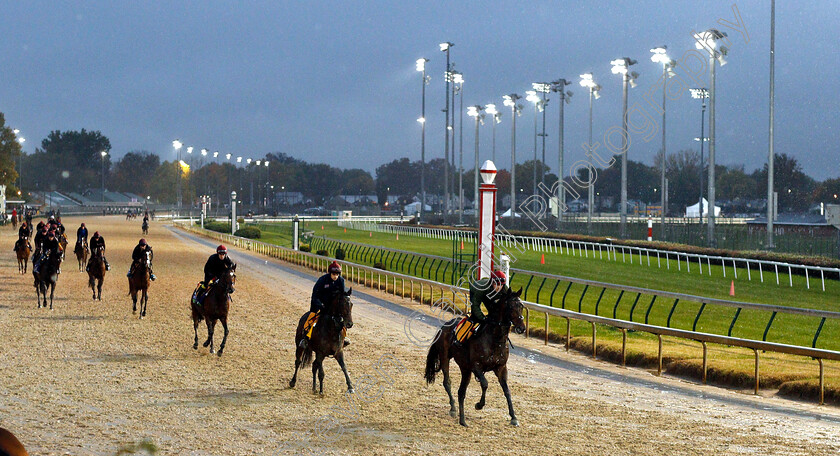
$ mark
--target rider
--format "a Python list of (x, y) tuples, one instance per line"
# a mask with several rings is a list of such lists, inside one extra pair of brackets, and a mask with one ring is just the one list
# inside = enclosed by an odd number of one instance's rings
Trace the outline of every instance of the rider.
[[(307, 317), (304, 332), (305, 336), (301, 341), (300, 345), (305, 348), (310, 334), (309, 330), (314, 322), (312, 318), (312, 314), (318, 314), (324, 309), (325, 305), (337, 292), (345, 293), (345, 283), (343, 277), (341, 277), (341, 266), (337, 261), (333, 261), (328, 268), (328, 273), (320, 277), (316, 282), (313, 288), (310, 307), (310, 313)], [(346, 337), (344, 340), (344, 346), (350, 345), (350, 341)]]
[(151, 247), (144, 238), (140, 238), (138, 245), (134, 249), (132, 255), (132, 262), (127, 277), (131, 278), (138, 263), (144, 260), (147, 251), (149, 254), (149, 266), (150, 278), (153, 282), (156, 278), (152, 270), (152, 266), (153, 252)]
[(32, 258), (33, 266), (35, 262), (40, 256), (41, 251), (43, 242), (47, 237), (47, 229), (46, 225), (41, 225), (41, 226), (37, 233), (35, 234), (34, 239), (35, 251)]
[[(98, 231), (96, 231), (90, 240), (89, 245), (91, 252), (96, 252), (97, 249), (101, 249), (101, 255), (104, 262), (106, 266), (106, 270), (110, 270), (110, 266), (105, 256), (105, 243), (104, 238), (100, 236)], [(90, 270), (87, 267), (86, 270)]]
[(24, 222), (26, 221), (22, 222), (20, 227), (19, 230), (19, 238), (21, 239), (29, 236), (29, 228), (26, 222)]
[(80, 227), (77, 230), (77, 243), (81, 243), (84, 247), (88, 245), (88, 231), (85, 225), (85, 223), (81, 223)]
[[(483, 303), (489, 313), (498, 306), (501, 297), (507, 289), (506, 280), (506, 275), (501, 270), (494, 270), (489, 278), (481, 279), (475, 282), (470, 281), (469, 293), (471, 305), (471, 311), (468, 319), (472, 326), (473, 332), (477, 325), (483, 322), (486, 318), (480, 307)], [(460, 342), (456, 340), (456, 345), (460, 345)]]
[(227, 255), (227, 248), (223, 245), (219, 245), (216, 250), (216, 254), (210, 256), (206, 262), (204, 268), (204, 280), (200, 282), (195, 292), (196, 300), (201, 304), (211, 281), (220, 277), (228, 270), (234, 266), (233, 262)]
[(65, 231), (65, 227), (62, 222), (60, 217), (59, 215), (56, 219), (56, 229), (57, 235), (64, 235)]
[[(60, 247), (54, 230), (50, 230), (47, 232), (46, 239), (42, 242), (41, 255), (33, 266), (34, 272), (38, 272), (41, 261), (46, 258), (56, 255), (60, 255)], [(59, 267), (57, 274), (61, 272)]]

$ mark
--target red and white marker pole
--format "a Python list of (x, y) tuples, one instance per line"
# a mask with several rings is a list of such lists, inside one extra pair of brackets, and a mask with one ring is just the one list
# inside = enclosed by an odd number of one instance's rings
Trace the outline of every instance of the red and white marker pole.
[(480, 200), (479, 230), (478, 249), (478, 279), (489, 278), (493, 270), (493, 261), (495, 226), (496, 206), (496, 198), (497, 186), (493, 183), (496, 176), (497, 171), (493, 162), (487, 159), (480, 169), (481, 178), (483, 183), (479, 186)]
[(647, 235), (647, 239), (648, 241), (652, 241), (652, 228), (653, 230), (652, 219), (650, 218), (648, 218), (647, 223), (648, 231)]

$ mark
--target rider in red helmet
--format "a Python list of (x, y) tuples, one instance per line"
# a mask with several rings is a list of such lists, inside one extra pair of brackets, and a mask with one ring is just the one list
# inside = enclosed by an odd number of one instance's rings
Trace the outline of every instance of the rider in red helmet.
[(132, 255), (132, 262), (127, 277), (131, 278), (137, 265), (137, 264), (145, 259), (147, 254), (148, 254), (150, 276), (150, 280), (154, 281), (156, 278), (152, 270), (152, 266), (153, 252), (151, 247), (144, 238), (140, 238), (138, 245), (134, 249)]
[[(337, 293), (345, 293), (345, 283), (343, 277), (341, 277), (341, 266), (337, 261), (333, 261), (328, 268), (328, 273), (319, 278), (314, 285), (310, 305), (310, 312), (307, 316), (304, 331), (305, 336), (301, 341), (301, 346), (305, 348), (308, 343), (308, 339), (311, 334), (310, 328), (316, 321), (313, 314), (317, 315), (320, 311), (324, 309), (325, 303), (331, 299)], [(350, 345), (350, 341), (346, 337), (344, 340), (344, 346)]]
[[(483, 303), (489, 313), (497, 307), (502, 296), (508, 291), (506, 274), (499, 270), (494, 270), (489, 278), (481, 279), (477, 281), (470, 281), (469, 293), (471, 305), (471, 312), (468, 319), (472, 324), (471, 331), (473, 334), (486, 317), (480, 308)], [(456, 337), (455, 346), (461, 346), (461, 342)], [(462, 334), (465, 339), (467, 334)], [(456, 335), (458, 326), (456, 326)]]
[[(106, 267), (106, 270), (110, 271), (110, 267), (109, 263), (105, 257), (105, 250), (106, 250), (104, 238), (96, 231), (91, 238), (89, 242), (90, 251), (95, 254), (97, 250), (99, 250)], [(89, 270), (89, 266), (85, 270)], [(91, 257), (91, 262), (93, 259)]]

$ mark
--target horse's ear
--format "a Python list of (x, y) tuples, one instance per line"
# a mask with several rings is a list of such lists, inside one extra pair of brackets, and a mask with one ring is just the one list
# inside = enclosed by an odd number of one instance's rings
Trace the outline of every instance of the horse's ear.
[(522, 287), (519, 287), (521, 288), (517, 291), (512, 294), (517, 298), (520, 297), (523, 291)]
[(237, 266), (238, 265), (234, 263), (231, 269), (233, 271), (235, 271)]
[(352, 293), (352, 286), (345, 294), (346, 296), (350, 296)]

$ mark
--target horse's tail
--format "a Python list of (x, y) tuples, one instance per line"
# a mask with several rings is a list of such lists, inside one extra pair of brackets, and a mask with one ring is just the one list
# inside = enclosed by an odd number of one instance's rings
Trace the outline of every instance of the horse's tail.
[(435, 382), (436, 372), (440, 370), (440, 349), (438, 344), (441, 343), (440, 330), (439, 331), (435, 338), (435, 342), (430, 346), (426, 361), (425, 374), (424, 376), (427, 384), (431, 384)]
[(301, 367), (305, 368), (311, 364), (312, 360), (313, 351), (309, 348), (307, 347), (303, 352), (301, 358)]

